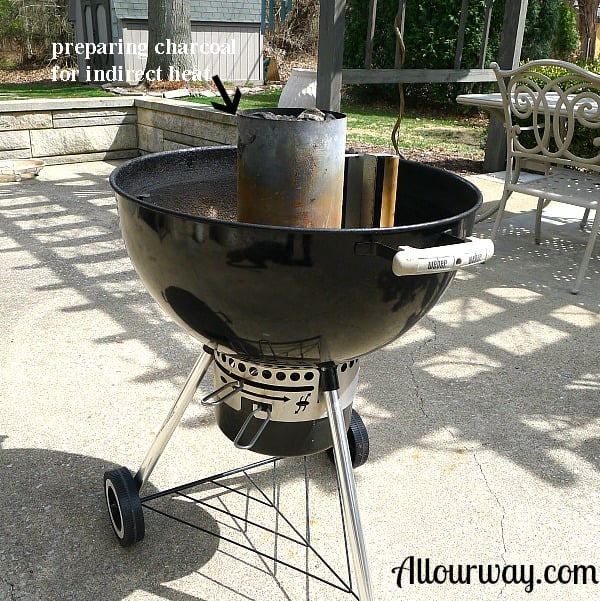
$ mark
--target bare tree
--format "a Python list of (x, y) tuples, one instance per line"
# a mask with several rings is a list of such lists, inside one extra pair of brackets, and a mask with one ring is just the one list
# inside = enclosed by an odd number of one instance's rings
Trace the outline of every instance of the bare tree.
[(20, 47), (23, 62), (38, 61), (52, 55), (51, 46), (53, 42), (62, 42), (73, 41), (73, 27), (67, 16), (67, 2), (63, 0), (14, 0), (15, 37)]
[(191, 21), (190, 0), (148, 0), (148, 27), (149, 31), (148, 50), (148, 56), (145, 68), (145, 80), (149, 82), (159, 79), (178, 79), (177, 72), (181, 73), (185, 70), (192, 70), (194, 61), (191, 51)]

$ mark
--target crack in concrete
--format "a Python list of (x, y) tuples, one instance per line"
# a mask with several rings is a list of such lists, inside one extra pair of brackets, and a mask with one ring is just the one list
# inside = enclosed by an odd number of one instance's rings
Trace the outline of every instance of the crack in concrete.
[[(2, 589), (7, 588), (8, 590), (8, 594), (9, 596), (5, 599), (12, 601), (17, 601), (15, 590), (15, 585), (10, 582), (4, 578), (0, 577), (0, 594), (4, 594), (3, 593)], [(7, 592), (6, 590), (3, 592)]]
[[(500, 521), (500, 530), (502, 546), (502, 552), (500, 556), (503, 564), (506, 566), (507, 564), (505, 556), (507, 552), (507, 548), (505, 536), (505, 530), (504, 525), (506, 514), (505, 509), (497, 495), (490, 485), (488, 481), (482, 465), (477, 456), (477, 452), (473, 452), (472, 454), (481, 474), (485, 486), (499, 508), (501, 512)], [(499, 592), (498, 599), (503, 598), (508, 583), (504, 583)]]
[(435, 343), (437, 338), (437, 323), (429, 318), (426, 317), (421, 321), (425, 322), (427, 320), (431, 326), (433, 333), (433, 337), (428, 338), (421, 343), (418, 348), (411, 353), (409, 355), (411, 361), (408, 366), (408, 370), (418, 404), (419, 409), (425, 418), (429, 419), (432, 417), (425, 411), (425, 398), (421, 393), (420, 385), (415, 373), (416, 356), (431, 343)]
[(479, 469), (486, 487), (487, 489), (494, 499), (501, 512), (500, 524), (501, 528), (501, 538), (503, 551), (502, 552), (501, 557), (504, 563), (506, 563), (505, 558), (505, 554), (507, 553), (507, 549), (505, 537), (504, 522), (506, 514), (505, 509), (499, 499), (497, 495), (493, 490), (490, 485), (485, 474), (483, 467), (478, 458), (476, 452), (474, 452), (473, 457)]
[[(410, 363), (408, 366), (408, 370), (414, 389), (419, 409), (426, 419), (432, 419), (425, 409), (425, 397), (422, 393), (415, 367), (416, 361), (416, 357), (427, 347), (431, 344), (435, 344), (437, 337), (437, 323), (433, 320), (429, 318), (424, 318), (423, 322), (427, 321), (433, 332), (433, 336), (423, 341), (410, 355)], [(506, 513), (505, 509), (497, 495), (488, 482), (483, 466), (479, 460), (475, 451), (472, 451), (472, 456), (480, 471), (485, 487), (493, 498), (501, 513), (500, 520), (500, 531), (502, 547), (502, 551), (500, 557), (503, 564), (507, 566), (506, 557), (507, 549), (504, 526)], [(498, 595), (498, 599), (503, 598), (508, 585), (505, 582), (502, 586)], [(457, 440), (456, 434), (447, 426), (443, 427), (450, 435), (453, 440)], [(471, 449), (464, 448), (465, 452)]]

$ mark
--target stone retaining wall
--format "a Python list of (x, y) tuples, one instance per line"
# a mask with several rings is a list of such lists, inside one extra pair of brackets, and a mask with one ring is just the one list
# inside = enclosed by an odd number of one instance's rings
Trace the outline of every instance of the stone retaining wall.
[(184, 101), (138, 98), (135, 103), (137, 110), (138, 138), (138, 146), (141, 153), (149, 153), (190, 147), (220, 145), (237, 143), (237, 121), (235, 116), (218, 111), (205, 105), (189, 103)]
[(86, 161), (130, 158), (141, 154), (186, 147), (227, 144), (235, 144), (237, 135), (236, 118), (203, 105), (165, 99), (141, 97), (100, 97), (83, 99), (41, 99), (22, 101), (17, 100), (0, 102), (0, 159), (34, 158), (43, 160), (48, 164), (73, 163)]

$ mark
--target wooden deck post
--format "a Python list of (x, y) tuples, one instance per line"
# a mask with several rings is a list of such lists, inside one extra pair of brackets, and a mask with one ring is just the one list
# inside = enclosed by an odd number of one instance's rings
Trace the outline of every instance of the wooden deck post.
[(454, 70), (460, 70), (461, 66), (465, 35), (467, 22), (469, 4), (469, 0), (462, 0), (459, 27), (457, 38), (457, 43), (455, 55)]
[[(519, 66), (527, 10), (528, 0), (506, 0), (499, 54), (497, 62), (504, 69), (511, 69)], [(489, 172), (504, 170), (506, 161), (506, 137), (503, 123), (491, 114), (487, 137), (483, 169)]]
[[(321, 0), (320, 7), (316, 106), (323, 110), (340, 111), (343, 63), (346, 0)], [(381, 83), (385, 81), (469, 81), (488, 81), (488, 69), (470, 70), (463, 72), (455, 70), (415, 70), (404, 72), (400, 69), (390, 70), (366, 70), (345, 70), (344, 77), (346, 83)], [(528, 0), (506, 0), (500, 49), (497, 63), (504, 68), (513, 68), (519, 64), (528, 3)], [(505, 140), (504, 127), (495, 117), (491, 117), (483, 168), (488, 171), (497, 171), (505, 168)], [(370, 5), (371, 19), (373, 20), (377, 5), (376, 0), (371, 0)], [(370, 23), (367, 44), (367, 61), (369, 57), (368, 42), (372, 33), (373, 23)], [(492, 2), (488, 2), (485, 19), (489, 20)], [(463, 8), (468, 7), (468, 2), (463, 0)], [(400, 7), (404, 2), (400, 0)]]
[(373, 43), (374, 39), (377, 10), (377, 0), (370, 0), (368, 20), (364, 67), (366, 69), (370, 69), (372, 61)]
[(341, 102), (342, 71), (343, 59), (346, 0), (321, 0), (320, 9), (318, 55), (316, 105), (319, 109), (339, 111)]

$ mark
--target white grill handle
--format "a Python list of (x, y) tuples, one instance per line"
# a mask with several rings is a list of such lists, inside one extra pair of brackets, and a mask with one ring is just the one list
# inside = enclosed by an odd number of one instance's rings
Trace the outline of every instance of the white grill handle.
[(408, 246), (400, 246), (393, 258), (392, 270), (396, 276), (417, 275), (454, 271), (458, 269), (485, 262), (494, 255), (494, 244), (491, 239), (465, 238), (465, 242), (421, 249)]

